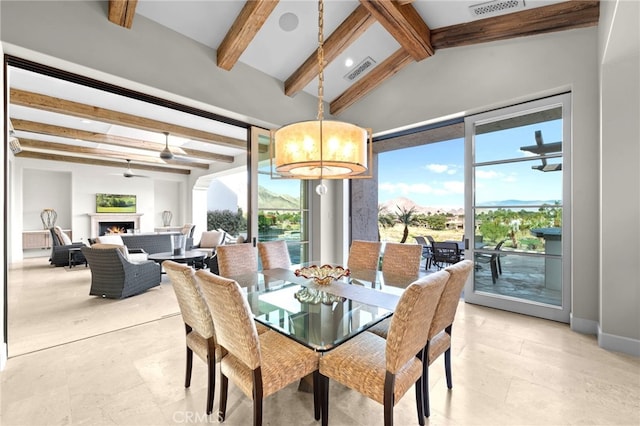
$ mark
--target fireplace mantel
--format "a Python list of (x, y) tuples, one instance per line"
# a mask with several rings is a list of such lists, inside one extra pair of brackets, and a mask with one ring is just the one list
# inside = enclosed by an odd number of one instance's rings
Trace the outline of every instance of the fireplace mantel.
[(91, 238), (96, 238), (99, 233), (99, 223), (105, 221), (112, 222), (125, 221), (134, 222), (134, 227), (139, 230), (140, 226), (140, 218), (144, 213), (89, 213), (91, 220)]

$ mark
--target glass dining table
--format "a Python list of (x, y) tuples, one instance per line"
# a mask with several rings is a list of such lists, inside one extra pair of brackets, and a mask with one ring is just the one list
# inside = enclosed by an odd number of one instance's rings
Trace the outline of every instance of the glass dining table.
[(303, 265), (295, 265), (290, 269), (277, 269), (265, 270), (257, 273), (227, 277), (236, 280), (245, 293), (250, 307), (256, 321), (314, 350), (321, 352), (328, 351), (354, 336), (392, 315), (400, 297), (405, 288), (419, 277), (384, 273), (374, 270), (351, 270), (350, 275), (334, 281), (328, 285), (317, 285), (312, 279), (296, 276), (295, 271)]

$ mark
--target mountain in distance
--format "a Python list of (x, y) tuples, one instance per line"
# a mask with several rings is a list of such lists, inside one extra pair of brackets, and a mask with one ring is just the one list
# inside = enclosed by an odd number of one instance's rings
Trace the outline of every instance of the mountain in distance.
[[(408, 210), (412, 208), (419, 214), (438, 214), (440, 213), (458, 215), (464, 215), (464, 207), (442, 207), (422, 206), (418, 205), (411, 199), (404, 197), (398, 197), (379, 204), (381, 209), (393, 214), (398, 213), (401, 209)], [(545, 205), (554, 206), (557, 200), (518, 200), (510, 199), (508, 200), (500, 200), (483, 202), (478, 204), (484, 207), (494, 207), (499, 208), (505, 206), (536, 206)]]
[(499, 200), (493, 201), (479, 202), (478, 205), (487, 206), (491, 207), (512, 206), (525, 206), (532, 205), (536, 206), (543, 205), (548, 205), (553, 206), (556, 202), (561, 200), (518, 200), (510, 199), (508, 200)]
[(385, 211), (393, 214), (398, 213), (401, 209), (408, 210), (412, 208), (418, 214), (430, 215), (443, 213), (445, 214), (464, 215), (464, 207), (442, 207), (420, 206), (410, 199), (405, 197), (398, 197), (379, 204), (380, 208)]
[(271, 191), (262, 186), (258, 186), (258, 204), (263, 209), (272, 210), (295, 209), (299, 209), (300, 205), (299, 197), (294, 197), (284, 194), (278, 194)]

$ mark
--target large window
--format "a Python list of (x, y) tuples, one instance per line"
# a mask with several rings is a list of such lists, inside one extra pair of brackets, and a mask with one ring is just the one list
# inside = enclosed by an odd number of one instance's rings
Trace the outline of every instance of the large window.
[(286, 240), (291, 260), (295, 264), (308, 261), (309, 253), (309, 215), (307, 191), (308, 185), (307, 181), (295, 179), (272, 179), (270, 174), (269, 135), (265, 132), (258, 132), (258, 141), (258, 155), (257, 186), (257, 229), (258, 241)]
[(568, 206), (564, 196), (568, 192), (569, 178), (570, 104), (568, 95), (562, 95), (466, 118), (467, 162), (469, 172), (467, 189), (468, 211), (467, 227), (474, 230), (473, 258), (476, 264), (472, 286), (465, 290), (465, 300), (557, 320), (568, 321), (569, 268), (565, 265), (569, 252)]
[(414, 237), (430, 235), (437, 241), (452, 240), (461, 240), (464, 233), (464, 142), (463, 137), (444, 141), (388, 151), (378, 154), (378, 217), (381, 242), (383, 241), (415, 243)]

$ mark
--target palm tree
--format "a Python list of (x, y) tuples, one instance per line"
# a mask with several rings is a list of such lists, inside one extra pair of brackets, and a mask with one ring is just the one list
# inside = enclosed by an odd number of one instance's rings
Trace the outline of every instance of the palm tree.
[[(378, 205), (378, 220), (380, 227), (381, 225), (383, 229), (394, 226), (394, 222), (390, 214), (388, 214), (385, 207), (381, 205)], [(380, 228), (378, 228), (378, 241), (382, 240), (381, 239), (380, 232)]]
[(398, 212), (396, 213), (397, 219), (400, 223), (404, 225), (403, 237), (399, 243), (405, 243), (409, 235), (409, 226), (415, 224), (414, 212), (415, 214), (415, 207), (408, 208), (397, 206)]

